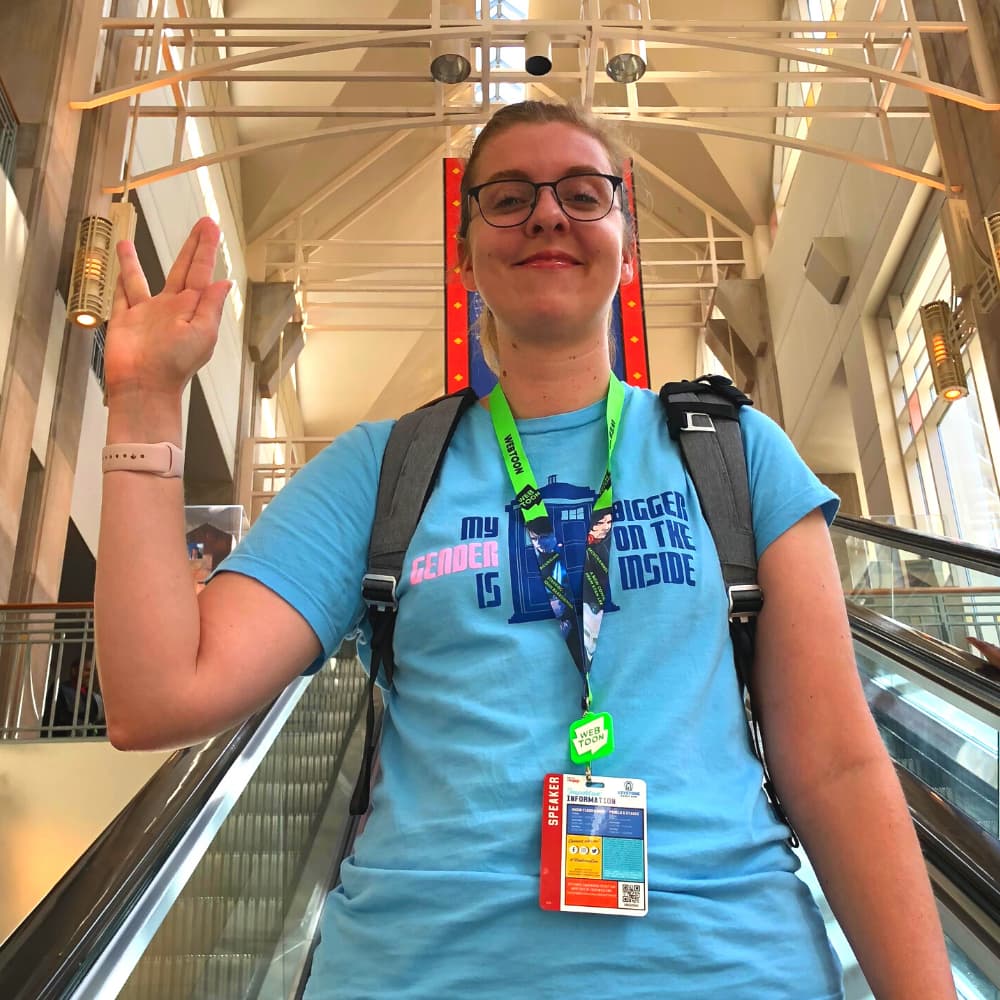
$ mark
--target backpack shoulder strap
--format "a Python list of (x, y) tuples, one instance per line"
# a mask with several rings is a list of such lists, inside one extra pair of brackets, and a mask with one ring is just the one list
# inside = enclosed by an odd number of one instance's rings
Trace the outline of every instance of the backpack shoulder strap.
[(730, 604), (730, 615), (740, 612), (755, 613), (762, 601), (757, 582), (756, 546), (753, 532), (748, 473), (739, 421), (739, 409), (753, 402), (724, 376), (712, 375), (695, 380), (667, 383), (660, 389), (660, 398), (665, 408), (671, 437), (678, 442), (718, 552)]
[(398, 605), (397, 590), (407, 549), (438, 477), (447, 449), (462, 416), (479, 398), (471, 388), (441, 397), (400, 418), (391, 430), (382, 461), (366, 571), (362, 581), (362, 592), (372, 630), (370, 672), (368, 677), (366, 732), (362, 765), (351, 802), (351, 815), (362, 815), (367, 811), (377, 740), (374, 703), (374, 686), (381, 670), (388, 684), (392, 685), (394, 670), (393, 639)]
[(400, 418), (392, 428), (383, 457), (368, 556), (368, 567), (362, 583), (362, 593), (369, 610), (378, 613), (397, 607), (396, 590), (402, 571), (406, 551), (435, 484), (448, 447), (462, 415), (478, 398), (473, 390), (465, 389), (458, 393), (441, 397)]
[(668, 383), (659, 390), (671, 437), (679, 443), (685, 465), (693, 481), (703, 513), (716, 546), (728, 599), (728, 615), (736, 670), (741, 692), (746, 694), (749, 702), (748, 725), (752, 747), (763, 769), (765, 792), (778, 818), (789, 827), (791, 846), (798, 846), (798, 839), (776, 794), (764, 754), (762, 737), (754, 713), (752, 674), (757, 616), (765, 599), (757, 581), (757, 562), (747, 467), (738, 411), (753, 402), (724, 376), (710, 375), (691, 381)]

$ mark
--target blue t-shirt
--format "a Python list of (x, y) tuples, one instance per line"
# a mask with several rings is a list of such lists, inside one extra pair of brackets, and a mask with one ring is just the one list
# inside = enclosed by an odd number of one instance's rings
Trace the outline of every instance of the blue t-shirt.
[[(649, 912), (645, 919), (550, 912), (538, 908), (541, 784), (546, 772), (568, 770), (567, 728), (579, 710), (580, 680), (549, 606), (487, 412), (477, 405), (464, 417), (447, 452), (439, 480), (405, 558), (395, 642), (396, 678), (387, 698), (379, 777), (367, 826), (328, 901), (307, 998), (563, 997), (578, 992), (634, 998), (816, 1000), (841, 996), (840, 970), (809, 892), (794, 873), (798, 865), (761, 789), (761, 768), (751, 752), (734, 668), (720, 567), (697, 497), (654, 393), (628, 388), (612, 470), (615, 500), (609, 607), (604, 616), (591, 676), (595, 707), (614, 717), (617, 749), (595, 771), (647, 781)], [(355, 427), (308, 464), (274, 500), (223, 569), (251, 575), (282, 596), (308, 620), (329, 655), (363, 615), (360, 595), (382, 455), (390, 423)], [(608, 458), (603, 402), (579, 411), (517, 423), (559, 538), (577, 596), (591, 508)], [(763, 414), (741, 411), (758, 553), (817, 506), (832, 520), (837, 498), (810, 473), (783, 432)]]

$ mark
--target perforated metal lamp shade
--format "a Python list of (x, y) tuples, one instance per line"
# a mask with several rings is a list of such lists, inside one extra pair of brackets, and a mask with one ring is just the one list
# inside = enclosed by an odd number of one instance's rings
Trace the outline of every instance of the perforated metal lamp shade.
[(93, 327), (109, 318), (112, 294), (111, 281), (111, 258), (113, 251), (113, 226), (112, 221), (101, 216), (88, 216), (82, 220), (78, 229), (67, 307), (68, 319), (81, 326)]
[(968, 395), (968, 391), (957, 331), (950, 307), (945, 301), (937, 300), (921, 306), (920, 313), (935, 389), (938, 395), (950, 402)]
[(110, 219), (97, 215), (85, 217), (79, 226), (71, 276), (67, 313), (70, 321), (80, 326), (92, 328), (109, 319), (118, 272), (116, 245), (119, 240), (132, 240), (135, 234), (136, 214), (134, 206), (129, 201), (119, 201), (110, 206)]
[(992, 262), (999, 282), (1000, 280), (1000, 212), (987, 215), (984, 220), (986, 225), (987, 233), (992, 255)]

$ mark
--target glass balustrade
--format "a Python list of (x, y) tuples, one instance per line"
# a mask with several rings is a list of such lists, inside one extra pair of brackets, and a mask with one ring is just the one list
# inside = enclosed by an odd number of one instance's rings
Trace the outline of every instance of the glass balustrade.
[(964, 703), (952, 692), (945, 698), (919, 675), (860, 642), (855, 642), (855, 653), (866, 697), (887, 749), (894, 760), (966, 815), (994, 838), (1000, 837), (1000, 718), (979, 706)]
[(887, 543), (863, 539), (835, 526), (832, 532), (845, 595), (850, 600), (964, 650), (970, 649), (965, 639), (970, 635), (1000, 645), (1000, 573), (994, 574), (906, 550)]

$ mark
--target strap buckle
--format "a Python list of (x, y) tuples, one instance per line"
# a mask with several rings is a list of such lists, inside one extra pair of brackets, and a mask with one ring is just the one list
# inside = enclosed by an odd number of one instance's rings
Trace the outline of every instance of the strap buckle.
[(758, 614), (763, 606), (763, 592), (755, 583), (748, 585), (733, 585), (728, 588), (728, 599), (729, 603), (728, 616), (731, 622), (740, 622), (745, 623)]
[(708, 432), (715, 433), (716, 429), (711, 415), (701, 412), (693, 412), (689, 410), (683, 411), (684, 417), (684, 421), (680, 427), (680, 431)]
[(368, 573), (362, 578), (362, 597), (369, 609), (373, 609), (381, 612), (398, 610), (398, 601), (396, 593), (396, 588), (398, 581), (394, 576)]

